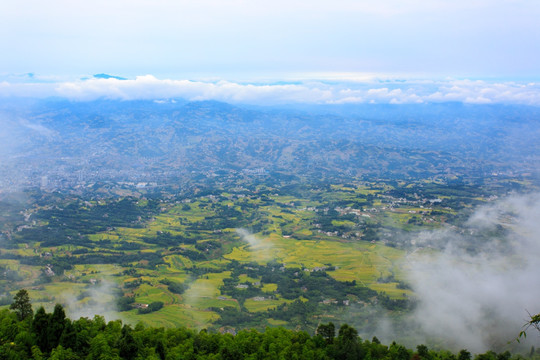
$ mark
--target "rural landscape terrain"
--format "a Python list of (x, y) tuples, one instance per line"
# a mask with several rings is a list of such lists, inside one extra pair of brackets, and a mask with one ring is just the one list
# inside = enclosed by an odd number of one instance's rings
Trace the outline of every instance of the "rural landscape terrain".
[(142, 0), (48, 1), (0, 1), (0, 360), (540, 360), (540, 1), (522, 0), (313, 0), (309, 1), (281, 0)]
[[(445, 301), (431, 299), (439, 295), (453, 302), (452, 286), (460, 287), (462, 308), (479, 305), (468, 298), (466, 288), (474, 284), (477, 272), (506, 292), (508, 283), (497, 270), (529, 272), (538, 245), (531, 246), (525, 256), (521, 248), (534, 230), (522, 219), (538, 215), (538, 175), (540, 122), (537, 108), (451, 104), (365, 107), (338, 106), (307, 109), (242, 107), (215, 102), (32, 101), (4, 102), (0, 107), (11, 131), (21, 135), (17, 140), (4, 139), (1, 198), (0, 303), (9, 308), (18, 289), (26, 288), (34, 309), (41, 307), (50, 312), (60, 303), (70, 318), (104, 316), (108, 320), (119, 319), (126, 324), (169, 328), (184, 327), (234, 335), (245, 329), (265, 330), (277, 326), (314, 335), (323, 324), (352, 325), (361, 336), (401, 341), (411, 346), (419, 341), (450, 348), (511, 350), (528, 309), (513, 309), (512, 318), (500, 312), (497, 300), (480, 304), (479, 312), (471, 316), (456, 312), (453, 322), (435, 325), (424, 319), (444, 319)], [(451, 252), (460, 256), (444, 258), (450, 268), (464, 269), (468, 280), (442, 270), (441, 257)], [(537, 291), (533, 290), (512, 304), (524, 305)], [(538, 282), (533, 273), (513, 280)], [(440, 312), (426, 313), (438, 301)], [(462, 338), (447, 332), (458, 328)], [(513, 324), (492, 332), (490, 328)], [(480, 272), (487, 265), (493, 272)], [(422, 280), (419, 274), (433, 276)]]

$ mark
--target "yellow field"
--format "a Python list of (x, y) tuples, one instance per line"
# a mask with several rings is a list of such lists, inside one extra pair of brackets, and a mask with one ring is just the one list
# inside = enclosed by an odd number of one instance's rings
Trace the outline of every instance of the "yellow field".
[(264, 292), (272, 292), (276, 291), (278, 286), (277, 284), (269, 283), (265, 283), (264, 285), (263, 283), (262, 290)]
[(291, 238), (285, 238), (275, 233), (262, 240), (266, 247), (254, 248), (246, 246), (236, 248), (224, 258), (243, 262), (252, 261), (263, 263), (268, 259), (268, 252), (272, 253), (274, 258), (279, 262), (285, 263), (287, 267), (298, 267), (311, 269), (329, 264), (338, 268), (328, 273), (338, 281), (350, 281), (355, 280), (370, 287), (381, 277), (386, 277), (394, 273), (400, 273), (399, 265), (403, 255), (403, 251), (381, 245), (360, 241), (354, 243), (326, 240), (298, 240)]
[(244, 306), (251, 312), (256, 312), (265, 311), (269, 309), (274, 308), (284, 303), (289, 303), (293, 300), (279, 299), (271, 299), (273, 300), (268, 299), (262, 300), (246, 299)]
[[(40, 276), (43, 266), (20, 265), (17, 260), (0, 260), (0, 264), (16, 271), (25, 278), (32, 299), (36, 299), (34, 306), (44, 305), (50, 311), (56, 302), (68, 303), (88, 288), (90, 282), (97, 281), (96, 289), (102, 284), (113, 287), (140, 280), (142, 284), (133, 288), (128, 286), (123, 288), (125, 296), (135, 296), (135, 302), (147, 304), (161, 300), (166, 306), (157, 312), (141, 315), (136, 309), (118, 314), (131, 324), (141, 321), (154, 326), (186, 326), (198, 328), (207, 327), (220, 316), (214, 310), (228, 307), (241, 308), (237, 300), (221, 295), (220, 289), (224, 279), (231, 276), (231, 271), (223, 271), (233, 260), (244, 263), (253, 262), (263, 265), (271, 261), (285, 264), (287, 268), (297, 267), (310, 271), (317, 267), (336, 267), (327, 273), (338, 281), (354, 281), (396, 299), (414, 296), (411, 290), (397, 289), (398, 282), (378, 283), (379, 279), (392, 277), (398, 281), (404, 279), (404, 252), (381, 244), (351, 239), (356, 231), (362, 232), (365, 224), (379, 224), (406, 228), (411, 217), (421, 218), (422, 208), (411, 206), (373, 213), (370, 218), (338, 218), (332, 220), (332, 226), (343, 226), (352, 230), (346, 239), (316, 231), (319, 214), (313, 208), (340, 200), (342, 209), (348, 206), (356, 208), (365, 201), (365, 195), (375, 195), (384, 190), (384, 186), (353, 183), (346, 186), (333, 185), (334, 192), (320, 192), (312, 200), (300, 199), (293, 196), (267, 195), (276, 203), (251, 198), (249, 194), (235, 197), (231, 196), (231, 200), (216, 200), (210, 196), (190, 202), (188, 207), (183, 203), (164, 203), (163, 209), (141, 228), (118, 227), (108, 231), (89, 235), (89, 239), (95, 243), (94, 251), (105, 250), (104, 254), (121, 248), (125, 255), (144, 254), (147, 260), (135, 261), (124, 266), (107, 264), (77, 265), (64, 273), (69, 279), (57, 277), (52, 282), (33, 287), (35, 280)], [(261, 232), (253, 235), (256, 241), (248, 244), (236, 234), (234, 228), (213, 228), (213, 218), (225, 205), (247, 216), (246, 203), (257, 208), (255, 225), (263, 224)], [(208, 240), (219, 242), (223, 247), (214, 252), (197, 249), (207, 257), (204, 261), (191, 260), (193, 253), (184, 252), (185, 256), (180, 255), (175, 243), (166, 247), (143, 242), (144, 237), (155, 237), (159, 231), (196, 239), (199, 245)], [(23, 244), (12, 251), (20, 255), (33, 256), (41, 252), (54, 250), (54, 255), (69, 256), (74, 250), (87, 248), (73, 245), (59, 246), (47, 250)], [(278, 299), (246, 299), (243, 305), (249, 312), (263, 312), (287, 301)], [(171, 293), (163, 283), (165, 279), (184, 284), (187, 289), (182, 295)], [(261, 284), (261, 290), (276, 297), (277, 284)], [(161, 252), (165, 264), (155, 264), (148, 253)], [(262, 280), (241, 273), (239, 282), (255, 283)], [(139, 244), (140, 248), (120, 247), (125, 241)], [(267, 319), (268, 325), (287, 325), (281, 320)], [(381, 197), (368, 200), (376, 207), (382, 206)], [(184, 244), (179, 241), (181, 248), (197, 250), (194, 244)], [(89, 297), (75, 301), (78, 305), (90, 303)], [(101, 300), (115, 301), (110, 294), (104, 293)], [(211, 269), (220, 273), (206, 273), (200, 269)], [(227, 222), (227, 226), (233, 226), (235, 222)]]
[(191, 268), (193, 265), (192, 261), (189, 259), (180, 255), (172, 255), (164, 257), (164, 261), (171, 266), (168, 268), (172, 271), (182, 271), (187, 268)]
[(283, 326), (287, 325), (287, 322), (282, 320), (278, 320), (270, 318), (268, 318), (267, 321), (269, 325), (276, 326)]
[(400, 289), (396, 288), (397, 283), (383, 283), (379, 284), (372, 284), (370, 287), (374, 290), (385, 293), (391, 298), (396, 299), (403, 299), (407, 297), (411, 297), (414, 295), (412, 291), (408, 290)]
[(172, 304), (178, 301), (176, 295), (168, 291), (164, 285), (158, 285), (160, 286), (146, 284), (142, 284), (135, 293), (135, 299), (137, 303), (149, 304), (153, 302), (160, 301), (166, 304)]
[(156, 312), (142, 315), (138, 314), (136, 309), (122, 313), (122, 317), (126, 322), (134, 325), (139, 322), (143, 322), (149, 326), (160, 327), (176, 327), (183, 326), (192, 328), (201, 329), (206, 327), (219, 318), (218, 314), (211, 311), (200, 310), (187, 305), (179, 304), (175, 304), (163, 308)]

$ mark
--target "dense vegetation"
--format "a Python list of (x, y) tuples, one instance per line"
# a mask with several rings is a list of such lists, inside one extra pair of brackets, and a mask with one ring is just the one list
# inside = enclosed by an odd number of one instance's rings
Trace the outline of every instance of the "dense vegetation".
[[(287, 330), (283, 328), (268, 328), (263, 332), (245, 330), (232, 334), (225, 329), (220, 334), (202, 330), (198, 332), (184, 328), (152, 328), (139, 323), (134, 327), (124, 324), (119, 320), (107, 322), (102, 316), (96, 315), (93, 319), (85, 318), (73, 320), (66, 317), (63, 307), (57, 303), (52, 313), (47, 313), (41, 306), (33, 315), (27, 293), (24, 289), (17, 293), (16, 300), (12, 306), (13, 311), (5, 310), (0, 311), (0, 358), (8, 360), (41, 359), (57, 360), (84, 359), (92, 360), (135, 359), (155, 360), (176, 359), (321, 359), (349, 359), (444, 360), (469, 360), (473, 358), (470, 352), (464, 349), (455, 354), (446, 350), (431, 350), (423, 343), (412, 350), (394, 342), (389, 346), (381, 344), (375, 336), (371, 341), (361, 339), (354, 328), (344, 323), (337, 331), (333, 323), (319, 324), (316, 336), (300, 331)], [(497, 360), (524, 359), (519, 355), (512, 356), (509, 352), (499, 353), (490, 351), (473, 356), (475, 360)], [(532, 349), (528, 359), (540, 359), (540, 354)]]
[[(71, 195), (37, 191), (27, 192), (28, 205), (21, 211), (22, 219), (0, 235), (3, 239), (0, 255), (0, 306), (9, 304), (16, 289), (26, 286), (37, 304), (51, 311), (54, 301), (82, 308), (93, 302), (118, 312), (132, 323), (140, 321), (157, 326), (192, 326), (217, 331), (221, 326), (236, 330), (254, 328), (262, 331), (268, 326), (283, 326), (290, 329), (301, 329), (313, 334), (320, 322), (349, 323), (365, 335), (372, 333), (378, 316), (389, 316), (395, 320), (415, 307), (415, 295), (399, 264), (399, 259), (416, 248), (411, 242), (417, 232), (450, 224), (463, 232), (468, 251), (475, 252), (491, 238), (504, 238), (506, 228), (470, 235), (465, 221), (468, 210), (513, 188), (514, 181), (500, 180), (479, 186), (459, 182), (441, 184), (435, 181), (409, 181), (383, 180), (369, 182), (352, 180), (346, 183), (289, 184), (281, 186), (247, 183), (226, 189), (217, 187), (179, 194), (152, 194), (120, 197)], [(407, 332), (406, 326), (399, 331)]]

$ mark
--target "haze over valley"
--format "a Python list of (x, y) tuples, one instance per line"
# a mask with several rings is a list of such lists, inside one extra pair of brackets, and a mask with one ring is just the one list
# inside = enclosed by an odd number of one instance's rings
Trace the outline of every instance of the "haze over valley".
[(497, 360), (540, 359), (540, 281), (537, 266), (540, 255), (540, 37), (540, 3), (522, 0), (344, 1), (161, 1), (123, 0), (83, 2), (24, 0), (0, 5), (0, 321), (0, 359), (302, 359)]

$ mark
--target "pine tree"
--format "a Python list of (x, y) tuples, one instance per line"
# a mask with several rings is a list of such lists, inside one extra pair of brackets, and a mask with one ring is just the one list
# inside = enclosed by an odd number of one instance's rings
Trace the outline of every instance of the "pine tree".
[(56, 304), (53, 312), (49, 319), (49, 322), (47, 330), (47, 339), (49, 350), (56, 348), (59, 344), (62, 333), (64, 329), (65, 323), (65, 312), (61, 304)]
[(130, 360), (134, 359), (137, 355), (138, 351), (138, 345), (132, 335), (132, 330), (128, 325), (124, 325), (121, 332), (121, 336), (118, 342), (119, 354), (123, 359)]
[(19, 320), (23, 320), (27, 318), (33, 318), (33, 312), (28, 293), (26, 289), (22, 289), (17, 292), (14, 298), (14, 302), (10, 305), (10, 309), (15, 311), (17, 315)]
[(470, 360), (471, 358), (471, 354), (468, 350), (464, 349), (461, 349), (458, 355), (458, 360)]
[(326, 325), (322, 324), (319, 325), (316, 331), (317, 334), (322, 336), (326, 341), (329, 344), (333, 342), (335, 335), (335, 325), (331, 322)]
[(48, 339), (48, 329), (50, 314), (46, 313), (44, 308), (41, 306), (37, 311), (32, 324), (32, 328), (35, 335), (37, 344), (42, 352), (49, 352)]

